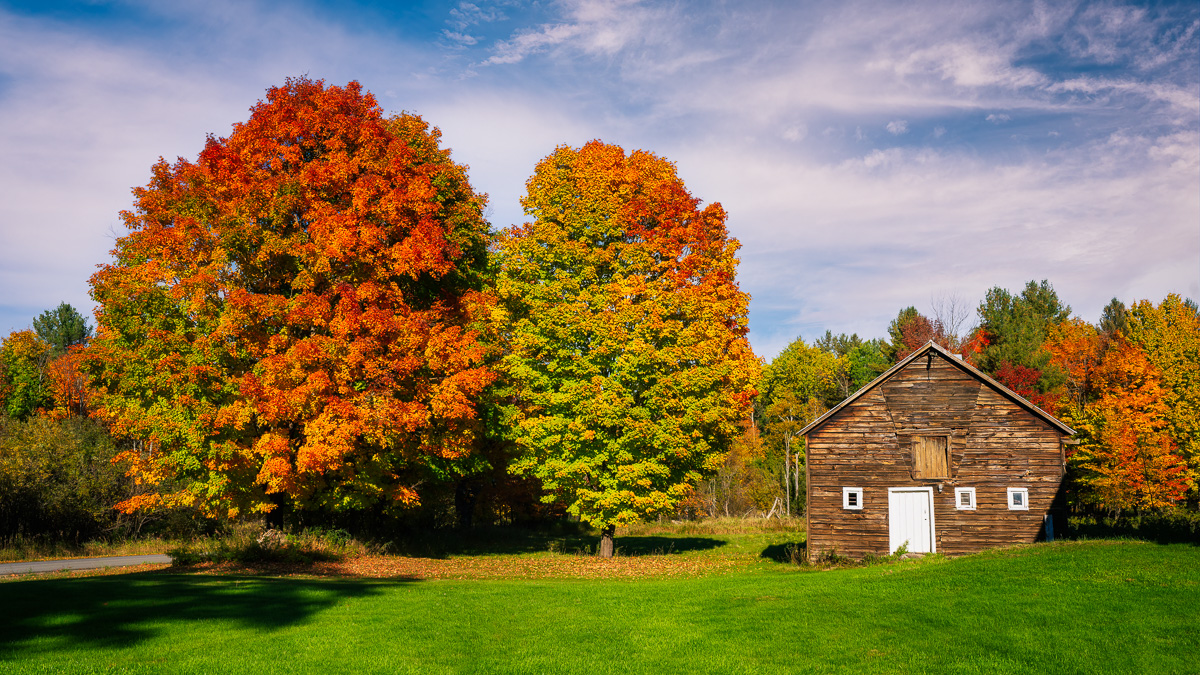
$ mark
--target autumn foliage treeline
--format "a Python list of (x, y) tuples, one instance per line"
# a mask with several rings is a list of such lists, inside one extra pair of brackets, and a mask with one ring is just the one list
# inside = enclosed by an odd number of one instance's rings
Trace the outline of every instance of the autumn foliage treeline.
[[(993, 287), (972, 313), (958, 298), (937, 302), (931, 317), (910, 306), (900, 311), (889, 327), (887, 338), (871, 339), (828, 333), (811, 346), (798, 338), (766, 367), (755, 409), (761, 433), (748, 435), (743, 447), (760, 447), (757, 457), (767, 457), (775, 448), (774, 475), (794, 495), (803, 492), (803, 473), (793, 468), (803, 463), (795, 435), (802, 427), (931, 339), (1073, 427), (1078, 443), (1068, 457), (1069, 495), (1076, 508), (1117, 515), (1197, 505), (1200, 462), (1200, 322), (1196, 303), (1173, 294), (1156, 303), (1143, 299), (1128, 307), (1115, 298), (1094, 324), (1074, 316), (1047, 281), (1029, 282), (1019, 293)], [(760, 482), (751, 461), (732, 484)], [(720, 493), (708, 482), (708, 494)]]
[[(798, 429), (932, 338), (1081, 430), (1081, 444), (1071, 460), (1080, 503), (1114, 510), (1161, 508), (1195, 496), (1198, 330), (1195, 307), (1172, 295), (1160, 304), (1111, 305), (1097, 327), (1073, 318), (1046, 281), (1017, 294), (993, 288), (978, 309), (978, 327), (961, 332), (965, 314), (954, 302), (927, 318), (911, 307), (901, 311), (884, 340), (827, 334), (811, 346), (798, 339), (763, 369), (746, 341), (748, 298), (736, 284), (738, 242), (728, 236), (720, 204), (700, 205), (664, 158), (595, 141), (578, 148), (561, 146), (535, 166), (522, 202), (528, 222), (495, 232), (484, 218), (485, 202), (428, 123), (411, 113), (388, 117), (356, 82), (340, 88), (300, 77), (273, 89), (226, 138), (210, 137), (198, 158), (155, 163), (148, 185), (136, 189), (111, 261), (91, 278), (96, 330), (66, 304), (5, 339), (0, 354), (4, 425), (0, 432), (0, 501), (9, 517), (3, 535), (51, 529), (48, 493), (90, 495), (77, 510), (109, 529), (163, 512), (212, 518), (333, 519), (420, 516), (426, 524), (569, 513), (600, 528), (608, 554), (615, 526), (678, 513), (800, 512), (805, 451)], [(93, 490), (66, 475), (100, 477)]]

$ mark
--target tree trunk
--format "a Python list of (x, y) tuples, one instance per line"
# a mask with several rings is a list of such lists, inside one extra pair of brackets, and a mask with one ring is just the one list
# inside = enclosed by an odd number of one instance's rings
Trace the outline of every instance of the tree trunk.
[(787, 515), (791, 517), (791, 504), (792, 500), (791, 493), (790, 437), (785, 437), (785, 463), (784, 472), (785, 494), (785, 507)]
[(615, 525), (608, 525), (602, 531), (600, 544), (599, 557), (609, 559), (614, 556), (615, 548), (614, 540), (615, 530)]
[(474, 486), (469, 483), (467, 479), (463, 478), (457, 482), (455, 493), (455, 511), (459, 529), (469, 529), (473, 527), (473, 516), (477, 500), (477, 491)]
[(802, 499), (799, 489), (799, 481), (801, 469), (800, 459), (801, 455), (800, 451), (798, 450), (794, 457), (793, 466), (793, 484), (795, 488), (796, 504), (796, 511), (799, 511), (805, 503)]
[(285, 525), (284, 510), (285, 499), (283, 495), (279, 493), (273, 493), (269, 495), (270, 501), (274, 504), (274, 508), (266, 513), (264, 519), (266, 529), (272, 530), (282, 531)]

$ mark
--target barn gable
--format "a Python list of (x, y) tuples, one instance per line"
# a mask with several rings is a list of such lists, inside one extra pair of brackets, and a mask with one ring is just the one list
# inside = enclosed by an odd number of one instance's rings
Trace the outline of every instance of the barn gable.
[(909, 550), (928, 550), (954, 554), (1036, 539), (1061, 484), (1064, 464), (1063, 440), (1074, 433), (1069, 427), (934, 343), (928, 343), (801, 431), (807, 439), (807, 505), (809, 556), (814, 558), (829, 550), (854, 557), (887, 553), (907, 540)]

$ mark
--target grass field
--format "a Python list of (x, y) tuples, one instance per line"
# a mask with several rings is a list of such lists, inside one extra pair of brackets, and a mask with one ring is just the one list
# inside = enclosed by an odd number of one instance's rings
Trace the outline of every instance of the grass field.
[[(985, 673), (1200, 672), (1200, 547), (1104, 541), (1045, 544), (952, 559), (939, 558), (847, 569), (817, 570), (776, 561), (791, 532), (710, 532), (636, 533), (619, 541), (631, 555), (606, 564), (571, 552), (475, 552), (439, 558), (458, 572), (423, 574), (429, 558), (395, 578), (180, 573), (176, 570), (79, 578), (27, 578), (0, 585), (0, 672), (132, 672), (629, 673), (944, 672)], [(590, 567), (592, 572), (568, 578), (555, 570)]]

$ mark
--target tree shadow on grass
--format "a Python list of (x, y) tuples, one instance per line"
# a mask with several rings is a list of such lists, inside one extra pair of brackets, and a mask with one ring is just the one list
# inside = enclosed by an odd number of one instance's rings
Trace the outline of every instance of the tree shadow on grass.
[[(625, 536), (615, 538), (615, 543), (621, 556), (663, 555), (676, 554), (691, 551), (711, 550), (726, 545), (726, 541), (704, 537), (674, 537), (652, 536)], [(594, 541), (593, 549), (597, 548), (599, 544), (598, 536)]]
[(274, 630), (304, 622), (313, 615), (347, 600), (375, 595), (399, 583), (410, 583), (414, 580), (339, 580), (228, 576), (193, 576), (167, 572), (80, 578), (23, 580), (0, 585), (0, 664), (25, 651), (51, 649), (66, 645), (93, 648), (118, 648), (130, 646), (167, 631), (206, 621), (230, 622), (257, 629)]
[[(571, 554), (589, 554), (598, 551), (600, 535), (582, 525), (544, 529), (526, 529), (510, 527), (482, 528), (463, 531), (450, 530), (441, 532), (436, 536), (411, 536), (391, 544), (394, 552), (412, 557), (445, 558), (456, 555), (472, 556), (503, 555), (544, 552)], [(617, 536), (616, 544), (621, 555), (640, 555), (665, 554), (714, 549), (727, 544), (723, 540), (703, 537), (629, 536)]]
[(425, 533), (411, 533), (391, 543), (391, 551), (405, 556), (442, 559), (453, 556), (513, 555), (517, 554), (552, 551), (572, 552), (586, 548), (595, 537), (582, 527), (575, 526), (566, 528), (530, 529), (515, 527), (485, 527), (466, 530), (441, 530)]
[(807, 555), (806, 542), (787, 542), (767, 546), (760, 554), (761, 558), (769, 559), (779, 563), (794, 564), (799, 564), (805, 560)]

